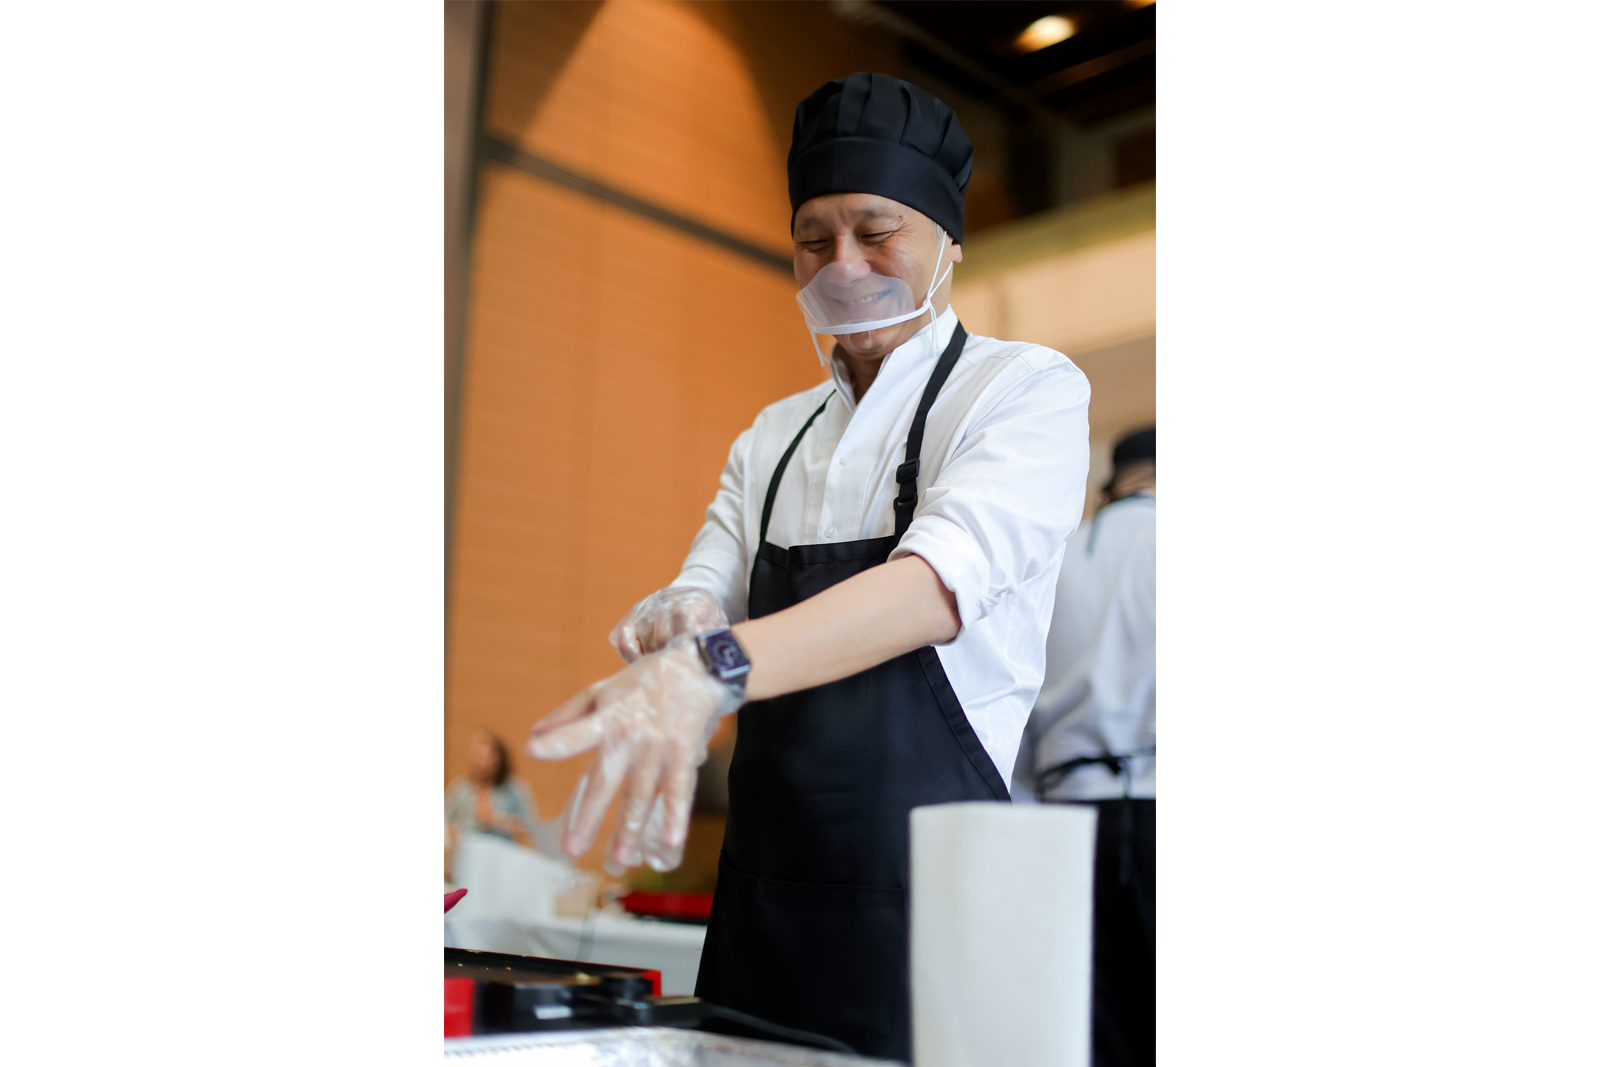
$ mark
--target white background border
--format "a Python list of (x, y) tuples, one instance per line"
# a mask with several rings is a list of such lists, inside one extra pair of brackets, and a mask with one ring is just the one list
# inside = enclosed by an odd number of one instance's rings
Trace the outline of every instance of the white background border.
[[(3, 316), (5, 790), (12, 922), (8, 1048), (55, 1061), (125, 1054), (162, 1040), (173, 1063), (301, 1061), (313, 1039), (321, 1061), (390, 1062), (437, 1055), (442, 636), (441, 23), (435, 5), (28, 5), (10, 10), (0, 52), (6, 135)], [(1593, 429), (1597, 223), (1591, 4), (1509, 8), (1163, 4), (1161, 27), (1160, 399), (1163, 430), (1161, 1046), (1168, 1063), (1284, 1064), (1569, 1062), (1593, 1046), (1596, 947)], [(319, 974), (333, 951), (359, 964)], [(224, 977), (194, 961), (229, 960)]]
[(0, 39), (0, 94), (6, 113), (4, 283), (5, 646), (7, 911), (11, 918), (7, 1043), (10, 1062), (128, 1061), (161, 1043), (167, 1063), (396, 1062), (438, 1050), (442, 712), (442, 30), (437, 5), (87, 4), (13, 6)]
[(1596, 601), (1593, 414), (1596, 379), (1597, 148), (1592, 49), (1597, 9), (1572, 3), (1521, 12), (1473, 5), (1162, 4), (1160, 60), (1159, 402), (1163, 435), (1160, 570), (1162, 723), (1160, 1045), (1168, 1063), (1285, 1064), (1564, 1063), (1593, 1057), (1596, 935), (1594, 610)]

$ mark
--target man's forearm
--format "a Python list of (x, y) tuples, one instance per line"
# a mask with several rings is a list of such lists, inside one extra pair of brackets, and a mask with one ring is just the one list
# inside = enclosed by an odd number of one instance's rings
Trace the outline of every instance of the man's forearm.
[(755, 701), (809, 688), (852, 675), (922, 646), (951, 641), (961, 626), (954, 595), (946, 589), (932, 568), (919, 557), (909, 556), (868, 570), (794, 606), (771, 615), (738, 624), (733, 628), (753, 665), (747, 680), (747, 696)]

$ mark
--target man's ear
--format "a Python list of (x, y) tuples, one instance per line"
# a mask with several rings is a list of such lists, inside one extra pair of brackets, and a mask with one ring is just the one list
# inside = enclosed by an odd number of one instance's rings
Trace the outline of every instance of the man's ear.
[(952, 247), (950, 258), (951, 263), (960, 263), (962, 260), (962, 247), (960, 243), (956, 242), (952, 239), (951, 243)]

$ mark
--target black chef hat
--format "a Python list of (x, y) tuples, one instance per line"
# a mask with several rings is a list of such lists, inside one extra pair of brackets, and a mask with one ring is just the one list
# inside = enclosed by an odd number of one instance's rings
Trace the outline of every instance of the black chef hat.
[(1121, 438), (1114, 447), (1112, 460), (1114, 468), (1120, 468), (1130, 463), (1145, 460), (1155, 461), (1156, 455), (1156, 430), (1154, 426), (1130, 433)]
[(921, 212), (943, 227), (958, 244), (962, 240), (964, 192), (970, 177), (973, 149), (953, 111), (933, 95), (902, 80), (875, 73), (856, 73), (826, 84), (797, 105), (788, 168), (792, 228), (797, 207), (813, 197), (840, 192), (870, 193), (893, 199)]

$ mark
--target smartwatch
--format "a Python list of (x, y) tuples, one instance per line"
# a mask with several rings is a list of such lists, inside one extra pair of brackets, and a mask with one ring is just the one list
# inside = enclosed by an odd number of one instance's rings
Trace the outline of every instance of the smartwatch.
[(724, 627), (696, 636), (696, 642), (701, 659), (711, 674), (743, 698), (745, 692), (746, 678), (752, 666), (742, 646), (730, 628)]

